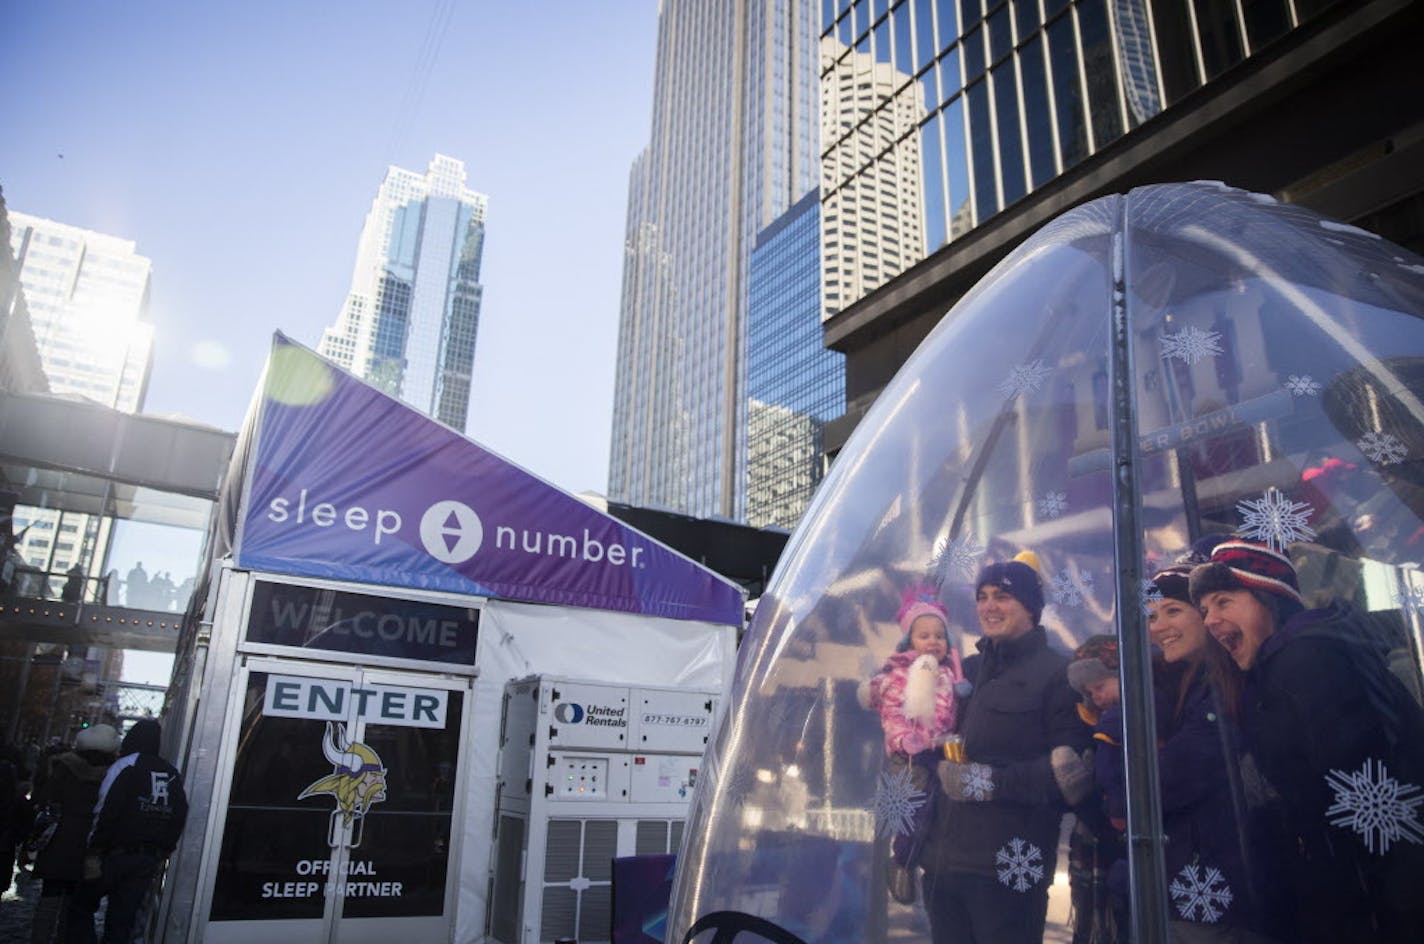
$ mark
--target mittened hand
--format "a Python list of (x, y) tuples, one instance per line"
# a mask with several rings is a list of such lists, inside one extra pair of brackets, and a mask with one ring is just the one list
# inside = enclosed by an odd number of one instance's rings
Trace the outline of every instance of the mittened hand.
[(946, 793), (951, 799), (962, 802), (992, 801), (995, 787), (993, 768), (985, 764), (945, 761), (938, 764), (938, 774), (942, 785)]
[(1051, 751), (1050, 760), (1055, 780), (1064, 799), (1069, 806), (1076, 806), (1088, 797), (1094, 786), (1092, 767), (1085, 757), (1078, 754), (1069, 746), (1058, 746)]

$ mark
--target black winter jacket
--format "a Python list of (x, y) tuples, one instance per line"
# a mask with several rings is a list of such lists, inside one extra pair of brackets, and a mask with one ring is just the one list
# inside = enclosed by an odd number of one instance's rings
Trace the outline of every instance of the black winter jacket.
[(1089, 744), (1090, 732), (1076, 712), (1077, 695), (1066, 679), (1067, 656), (1049, 648), (1046, 631), (1038, 626), (1023, 636), (1007, 641), (979, 640), (978, 653), (964, 661), (965, 675), (975, 686), (962, 710), (960, 732), (968, 761), (993, 767), (994, 788), (991, 801), (948, 801), (938, 804), (931, 847), (926, 850), (924, 866), (931, 873), (971, 873), (997, 878), (1007, 885), (1020, 879), (1038, 893), (1053, 881), (1061, 817), (1067, 808), (1051, 768), (1050, 751), (1061, 744), (1081, 753)]
[[(1249, 816), (1239, 774), (1241, 750), (1239, 727), (1227, 718), (1221, 700), (1202, 673), (1193, 678), (1178, 713), (1175, 703), (1184, 667), (1162, 665), (1154, 673), (1158, 731), (1158, 757), (1168, 901), (1173, 905), (1172, 918), (1223, 927), (1242, 927), (1281, 941), (1291, 938), (1279, 905), (1278, 850), (1261, 847), (1263, 842)], [(1126, 778), (1122, 748), (1098, 744), (1098, 776), (1111, 816), (1126, 818)], [(1114, 864), (1109, 886), (1126, 901), (1130, 894), (1129, 868), (1126, 859)], [(1116, 707), (1111, 713), (1114, 744), (1121, 742), (1121, 712)]]
[(46, 805), (59, 813), (59, 823), (51, 839), (36, 857), (34, 873), (43, 879), (62, 881), (79, 881), (83, 876), (83, 860), (93, 812), (100, 786), (113, 756), (89, 751), (81, 753), (70, 751), (49, 758), (49, 771), (43, 787), (36, 793), (36, 809)]
[(155, 754), (135, 752), (119, 758), (105, 779), (95, 811), (93, 833), (89, 843), (96, 852), (143, 848), (167, 854), (175, 848), (185, 822), (188, 806), (180, 775), (171, 764)]
[(1249, 747), (1261, 771), (1277, 793), (1290, 847), (1284, 859), (1304, 941), (1424, 942), (1424, 826), (1418, 805), (1419, 789), (1424, 786), (1424, 712), (1389, 671), (1380, 653), (1369, 645), (1369, 627), (1353, 607), (1338, 605), (1298, 614), (1262, 645), (1255, 665), (1247, 675), (1244, 727)]

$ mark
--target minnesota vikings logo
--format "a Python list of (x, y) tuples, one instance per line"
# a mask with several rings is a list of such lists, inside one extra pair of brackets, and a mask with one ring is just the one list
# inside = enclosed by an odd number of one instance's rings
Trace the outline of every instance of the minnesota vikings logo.
[(349, 741), (344, 724), (328, 721), (322, 746), (324, 755), (336, 768), (335, 772), (312, 783), (303, 790), (298, 799), (327, 793), (335, 798), (338, 807), (332, 812), (329, 827), (329, 843), (333, 846), (339, 845), (341, 828), (352, 827), (352, 836), (348, 846), (354, 848), (360, 844), (366, 814), (372, 805), (386, 800), (386, 769), (378, 755), (368, 745)]

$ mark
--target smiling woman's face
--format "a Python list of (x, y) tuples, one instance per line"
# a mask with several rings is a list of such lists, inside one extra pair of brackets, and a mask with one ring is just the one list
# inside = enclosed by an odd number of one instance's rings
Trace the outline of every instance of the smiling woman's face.
[(1199, 658), (1204, 646), (1209, 643), (1208, 634), (1203, 618), (1199, 610), (1189, 604), (1169, 597), (1149, 603), (1148, 630), (1152, 642), (1162, 651), (1165, 661), (1170, 663)]

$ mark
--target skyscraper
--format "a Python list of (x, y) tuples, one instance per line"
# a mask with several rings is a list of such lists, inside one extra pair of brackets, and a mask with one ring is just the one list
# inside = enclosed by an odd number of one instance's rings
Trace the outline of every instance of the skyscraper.
[(813, 190), (758, 236), (750, 258), (748, 297), (748, 361), (746, 521), (755, 526), (795, 527), (825, 473), (823, 431), (826, 423), (842, 414), (844, 407), (843, 356), (821, 346), (820, 210), (819, 192)]
[(128, 413), (140, 411), (148, 386), (154, 327), (146, 320), (152, 262), (137, 253), (134, 242), (14, 211), (10, 215), (12, 249), (19, 271), (19, 281), (50, 393), (79, 396)]
[(609, 482), (610, 498), (632, 504), (662, 507), (694, 515), (740, 518), (745, 514), (747, 265), (755, 236), (818, 184), (818, 99), (815, 8), (803, 0), (666, 0), (661, 4), (651, 140), (631, 172)]
[(838, 42), (828, 37), (822, 44), (823, 52), (834, 52), (832, 70), (821, 79), (821, 140), (829, 145), (822, 162), (822, 179), (833, 190), (822, 210), (825, 245), (834, 249), (834, 263), (824, 267), (824, 317), (828, 317), (921, 259), (924, 255), (923, 182), (919, 136), (912, 132), (927, 113), (918, 88), (890, 61), (877, 61), (872, 54), (836, 49)]
[(48, 392), (48, 384), (40, 360), (25, 298), (20, 286), (19, 266), (15, 259), (11, 242), (11, 226), (2, 191), (0, 191), (0, 392)]
[[(1271, 195), (1367, 228), (1412, 249), (1424, 243), (1424, 162), (1412, 142), (1419, 140), (1422, 72), (1411, 64), (1424, 30), (1424, 7), (1406, 0), (1269, 0), (1259, 3), (1205, 3), (1188, 0), (825, 0), (821, 5), (821, 76), (824, 120), (822, 189), (825, 344), (846, 355), (846, 412), (826, 429), (826, 449), (835, 454), (901, 364), (960, 297), (1021, 241), (1071, 205), (1146, 183), (1204, 178)], [(917, 152), (920, 160), (918, 207), (890, 199), (913, 179), (902, 158)], [(876, 233), (893, 238), (895, 253), (873, 244)], [(913, 252), (915, 226), (923, 227), (919, 253)]]
[[(146, 320), (152, 263), (138, 254), (132, 241), (13, 211), (9, 213), (11, 245), (19, 276), (19, 291), (7, 302), (15, 308), (27, 307), (39, 360), (51, 395), (80, 397), (123, 412), (141, 412), (146, 392), (153, 344), (153, 326)], [(66, 574), (75, 566), (92, 577), (109, 551), (116, 517), (21, 503), (12, 507), (9, 526), (15, 536), (14, 551), (31, 569), (44, 575), (41, 587), (30, 588), (33, 595), (55, 597)], [(0, 486), (13, 484), (0, 472)], [(57, 438), (70, 431), (54, 430)]]
[(467, 188), (464, 163), (437, 153), (424, 175), (391, 166), (362, 227), (351, 287), (337, 323), (323, 333), (318, 352), (335, 363), (447, 425), (463, 432), (467, 423), (471, 379), (482, 290), (479, 278), (488, 197)]

